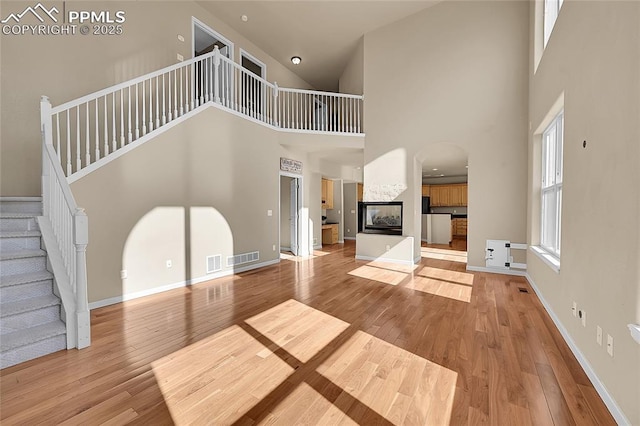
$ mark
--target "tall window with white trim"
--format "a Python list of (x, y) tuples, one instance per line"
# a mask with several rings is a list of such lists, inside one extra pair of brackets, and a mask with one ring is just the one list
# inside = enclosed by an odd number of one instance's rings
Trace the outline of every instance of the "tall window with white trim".
[(563, 3), (563, 0), (544, 0), (544, 20), (543, 24), (544, 36), (544, 47), (546, 47), (561, 7)]
[(542, 172), (541, 195), (541, 236), (540, 245), (551, 254), (558, 258), (560, 258), (561, 223), (563, 169), (563, 110), (553, 120), (544, 132), (542, 140)]

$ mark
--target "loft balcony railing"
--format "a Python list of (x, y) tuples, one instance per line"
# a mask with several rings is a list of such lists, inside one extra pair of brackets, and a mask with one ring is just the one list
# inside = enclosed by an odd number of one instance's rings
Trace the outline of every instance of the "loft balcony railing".
[(51, 143), (65, 174), (72, 181), (81, 176), (73, 176), (83, 169), (210, 102), (244, 116), (279, 129), (300, 132), (318, 132), (338, 134), (362, 134), (362, 120), (363, 96), (286, 88), (281, 88), (252, 73), (224, 56), (216, 49), (212, 52), (162, 69), (49, 109), (50, 117), (43, 117), (43, 121), (51, 121)]

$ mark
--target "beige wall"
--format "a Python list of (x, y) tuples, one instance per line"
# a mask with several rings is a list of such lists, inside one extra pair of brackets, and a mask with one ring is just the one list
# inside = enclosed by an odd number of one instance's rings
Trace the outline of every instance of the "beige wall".
[(381, 29), (365, 35), (364, 54), (365, 127), (367, 131), (364, 172), (365, 200), (396, 199), (405, 201), (404, 234), (414, 236), (416, 254), (419, 250), (420, 232), (421, 164), (429, 147), (439, 144), (455, 144), (468, 153), (469, 169), (469, 265), (484, 266), (484, 248), (486, 239), (505, 239), (522, 243), (526, 238), (527, 138), (527, 122), (528, 6), (527, 2), (491, 1), (455, 2), (441, 3)]
[(364, 86), (364, 36), (359, 40), (358, 44), (344, 70), (339, 80), (339, 93), (359, 94), (363, 94)]
[(344, 193), (344, 203), (343, 208), (344, 210), (343, 214), (344, 220), (344, 237), (352, 239), (356, 237), (357, 231), (357, 183), (346, 183), (343, 185)]
[[(207, 108), (193, 117), (75, 182), (71, 187), (78, 204), (86, 209), (90, 225), (90, 245), (87, 252), (88, 262), (89, 302), (94, 302), (149, 291), (190, 280), (199, 280), (207, 276), (205, 265), (206, 256), (222, 254), (226, 272), (226, 256), (259, 250), (259, 263), (278, 260), (279, 198), (279, 157), (292, 158), (303, 162), (303, 209), (302, 220), (308, 223), (308, 235), (302, 235), (301, 246), (309, 248), (315, 238), (321, 238), (320, 197), (320, 176), (309, 167), (305, 154), (284, 149), (279, 144), (279, 132), (214, 108)], [(127, 270), (127, 279), (120, 280), (121, 270)], [(166, 268), (166, 260), (172, 260), (172, 268)]]
[[(192, 15), (234, 42), (236, 62), (241, 47), (266, 64), (269, 81), (276, 81), (282, 87), (311, 88), (308, 84), (193, 1), (114, 2), (110, 1), (80, 2), (67, 1), (67, 9), (126, 11), (124, 34), (119, 36), (14, 36), (0, 35), (2, 58), (0, 69), (1, 112), (0, 133), (1, 155), (0, 194), (4, 196), (27, 196), (40, 195), (40, 165), (39, 102), (42, 95), (49, 96), (54, 106), (175, 63), (179, 53), (186, 59), (192, 57)], [(8, 2), (2, 1), (3, 14), (23, 11), (26, 2)], [(62, 11), (62, 2), (51, 2), (57, 6)], [(177, 40), (178, 33), (184, 37), (184, 42)]]
[[(564, 170), (562, 216), (561, 269), (557, 274), (532, 253), (528, 258), (529, 274), (561, 323), (631, 424), (640, 424), (640, 345), (633, 341), (626, 326), (630, 323), (640, 323), (640, 278), (638, 269), (640, 224), (640, 198), (638, 189), (640, 153), (640, 2), (595, 1), (591, 2), (565, 2), (534, 76), (533, 44), (540, 36), (531, 18), (531, 92), (529, 117), (532, 124), (529, 146), (529, 210), (528, 241), (533, 244), (539, 243), (539, 190), (540, 144), (534, 134), (558, 97), (564, 92)], [(587, 313), (587, 327), (570, 313), (573, 300)], [(614, 337), (614, 358), (606, 353), (606, 334)], [(599, 346), (596, 342), (596, 325), (603, 328), (605, 345)]]

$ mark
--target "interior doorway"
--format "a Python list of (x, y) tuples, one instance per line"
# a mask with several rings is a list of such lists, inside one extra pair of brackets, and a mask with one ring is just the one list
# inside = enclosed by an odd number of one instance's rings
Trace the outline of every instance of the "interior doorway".
[(242, 104), (244, 113), (261, 119), (264, 108), (263, 102), (264, 98), (264, 86), (255, 76), (266, 80), (266, 66), (267, 65), (240, 48), (241, 66), (249, 72), (243, 73), (242, 80)]
[(280, 252), (285, 254), (289, 253), (295, 256), (301, 256), (304, 251), (301, 246), (302, 241), (301, 234), (301, 227), (302, 187), (302, 177), (282, 172), (280, 176)]
[[(222, 56), (233, 61), (234, 57), (234, 44), (222, 35), (194, 17), (192, 19), (192, 53), (194, 58), (212, 52), (217, 45)], [(233, 102), (233, 69), (231, 65), (225, 61), (222, 61), (218, 71), (218, 80), (220, 83), (220, 90), (219, 95), (223, 103), (228, 102)], [(193, 81), (203, 81), (202, 74), (208, 70), (200, 63), (196, 63), (194, 71)], [(193, 88), (196, 94), (196, 99), (203, 99), (203, 90), (206, 90), (201, 85), (197, 85)], [(207, 66), (212, 66), (212, 62)], [(211, 88), (212, 93), (214, 88)]]

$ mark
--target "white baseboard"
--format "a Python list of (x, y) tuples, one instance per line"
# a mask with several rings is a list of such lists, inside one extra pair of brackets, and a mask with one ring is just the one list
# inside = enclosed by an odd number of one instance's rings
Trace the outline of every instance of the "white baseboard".
[(281, 246), (280, 249), (280, 251), (292, 251), (290, 247), (285, 247)]
[(414, 265), (413, 261), (408, 261), (390, 258), (380, 257), (374, 257), (359, 255), (354, 256), (357, 260), (374, 261), (386, 262), (389, 263), (405, 265)]
[(594, 386), (600, 396), (616, 421), (620, 425), (631, 425), (624, 413), (620, 408), (605, 386), (598, 377), (585, 356), (582, 353), (566, 329), (540, 291), (534, 281), (528, 273), (524, 275), (531, 286), (547, 312), (560, 332), (565, 341)]
[(279, 263), (280, 259), (273, 260), (251, 265), (244, 266), (215, 273), (185, 281), (178, 282), (141, 291), (118, 296), (89, 303), (89, 309), (91, 310), (151, 295), (175, 289), (208, 281), (230, 275), (264, 267)]
[(38, 196), (28, 197), (0, 197), (0, 202), (37, 202), (42, 201), (42, 197)]
[(356, 237), (349, 237), (345, 236), (344, 239), (345, 240), (356, 240)]
[(320, 244), (321, 245), (317, 245), (313, 246), (313, 249), (316, 250), (322, 250), (322, 245)]
[(527, 273), (526, 271), (506, 269), (488, 268), (487, 267), (471, 266), (467, 265), (466, 270), (474, 272), (485, 272), (489, 273), (509, 275), (526, 277)]

